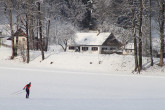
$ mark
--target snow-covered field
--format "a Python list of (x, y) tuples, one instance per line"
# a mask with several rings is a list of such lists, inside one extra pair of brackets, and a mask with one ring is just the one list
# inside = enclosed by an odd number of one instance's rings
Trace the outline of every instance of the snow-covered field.
[[(164, 69), (154, 67), (142, 72), (142, 74), (131, 74), (134, 66), (133, 57), (131, 56), (109, 55), (94, 55), (90, 54), (70, 53), (65, 53), (51, 52), (45, 53), (46, 57), (45, 61), (41, 61), (40, 53), (31, 53), (31, 60), (30, 64), (22, 63), (22, 59), (18, 57), (14, 60), (9, 60), (9, 56), (11, 55), (11, 50), (7, 48), (1, 47), (0, 50), (0, 110), (165, 110), (165, 75)], [(22, 91), (23, 87), (30, 82), (32, 82), (30, 97), (29, 99), (25, 99), (25, 93), (17, 94), (11, 94), (17, 91)], [(148, 67), (147, 58), (145, 64), (144, 62), (144, 67)], [(51, 61), (54, 64), (50, 64)], [(101, 64), (98, 62), (101, 61)]]

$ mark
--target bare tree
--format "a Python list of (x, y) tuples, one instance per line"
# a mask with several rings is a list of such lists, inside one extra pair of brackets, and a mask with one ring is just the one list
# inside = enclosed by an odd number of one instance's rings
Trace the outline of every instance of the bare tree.
[[(49, 9), (47, 6), (47, 10), (49, 10), (49, 12), (45, 14), (48, 14), (47, 18), (46, 16), (47, 24), (46, 35), (50, 34), (50, 38), (48, 39), (52, 39), (50, 41), (51, 45), (53, 43), (57, 43), (55, 44), (61, 45), (65, 52), (66, 50), (69, 39), (73, 39), (75, 32), (76, 32), (75, 29), (78, 30), (80, 26), (79, 24), (85, 17), (85, 13), (87, 12), (87, 8), (85, 4), (80, 0), (58, 0), (51, 2), (53, 1), (48, 0), (49, 4), (48, 3)], [(50, 23), (51, 21), (51, 25)], [(50, 33), (49, 31), (50, 29)]]
[(151, 6), (152, 8), (151, 4), (151, 0), (149, 0), (149, 32), (150, 46), (150, 56), (151, 64), (149, 65), (153, 66), (153, 54), (152, 50), (153, 52), (152, 45), (152, 24), (151, 19), (152, 21), (151, 16), (152, 11)]
[(60, 45), (63, 49), (65, 52), (68, 46), (68, 42), (74, 42), (76, 31), (76, 29), (72, 24), (65, 21), (56, 21), (54, 26), (51, 27), (51, 32), (50, 30), (51, 34), (51, 36), (52, 40), (54, 38), (53, 42), (56, 42), (56, 44)]
[(43, 35), (42, 28), (42, 21), (41, 14), (42, 16), (41, 9), (41, 2), (39, 1), (37, 2), (38, 6), (38, 15), (39, 29), (39, 34), (40, 36), (39, 43), (41, 51), (42, 59), (43, 61), (45, 59), (44, 55), (43, 42), (43, 38), (42, 40)]
[(30, 61), (30, 35), (29, 33), (31, 28), (29, 27), (31, 27), (30, 24), (30, 20), (33, 13), (32, 11), (32, 7), (35, 6), (31, 4), (33, 4), (33, 0), (23, 0), (25, 1), (20, 1), (20, 3), (16, 5), (21, 5), (18, 7), (22, 7), (23, 8), (18, 8), (17, 11), (20, 17), (19, 23), (20, 22), (21, 22), (20, 27), (24, 29), (25, 29), (26, 33), (26, 37), (27, 41), (26, 39), (27, 43), (26, 43), (27, 45), (26, 55), (27, 59), (26, 57), (26, 62), (29, 63)]
[(15, 59), (13, 58), (17, 55), (15, 49), (14, 36), (13, 22), (13, 5), (12, 0), (2, 0), (1, 2), (3, 3), (5, 8), (5, 12), (7, 16), (9, 22), (10, 28), (10, 32), (12, 43), (12, 54), (11, 59)]
[(138, 67), (138, 59), (137, 50), (138, 52), (137, 47), (137, 41), (136, 28), (136, 18), (137, 20), (136, 15), (135, 9), (136, 11), (134, 4), (134, 0), (132, 0), (132, 4), (131, 2), (132, 6), (131, 10), (132, 12), (132, 33), (134, 41), (134, 54), (135, 66), (134, 71), (137, 71)]
[(165, 1), (163, 0), (158, 0), (160, 8), (159, 17), (160, 32), (160, 38), (161, 42), (160, 51), (160, 59), (159, 66), (163, 66), (164, 64), (163, 60), (164, 46), (164, 26), (165, 12)]
[(143, 11), (143, 1), (141, 0), (139, 0), (139, 51), (138, 49), (139, 55), (139, 63), (138, 68), (139, 74), (142, 69), (142, 27), (143, 17), (142, 19)]
[[(92, 0), (92, 4), (93, 6), (91, 10), (92, 12), (91, 11), (91, 16), (94, 18), (96, 18), (97, 24), (97, 28), (101, 31), (107, 31), (107, 28), (109, 28), (109, 27), (105, 27), (109, 25), (110, 26), (114, 24), (114, 18), (113, 9), (112, 4), (113, 6), (113, 0), (98, 0), (96, 1)], [(106, 24), (108, 25), (105, 25)]]

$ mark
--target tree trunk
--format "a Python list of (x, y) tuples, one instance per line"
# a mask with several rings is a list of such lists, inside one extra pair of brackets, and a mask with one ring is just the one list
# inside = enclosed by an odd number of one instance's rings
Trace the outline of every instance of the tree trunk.
[(50, 20), (48, 20), (47, 30), (47, 34), (45, 35), (47, 35), (46, 40), (46, 52), (48, 49), (48, 42), (49, 38), (50, 26)]
[(31, 37), (32, 41), (32, 48), (33, 50), (37, 47), (35, 47), (35, 42), (34, 31), (33, 27), (34, 23), (33, 19), (31, 17), (31, 26), (32, 24), (31, 29), (31, 35), (32, 39)]
[(42, 28), (41, 15), (41, 9), (40, 5), (41, 5), (39, 1), (38, 3), (38, 9), (39, 23), (39, 27), (40, 41), (40, 46), (42, 58), (43, 61), (44, 59), (44, 53), (43, 46), (42, 33)]
[(136, 29), (135, 24), (136, 26), (135, 21), (136, 23), (135, 18), (135, 11), (136, 10), (132, 9), (133, 17), (131, 18), (133, 18), (132, 22), (133, 26), (133, 30), (132, 30), (134, 41), (134, 57), (135, 63), (135, 67), (134, 71), (137, 71), (138, 65), (138, 61), (137, 48), (137, 42), (136, 33)]
[(13, 24), (12, 10), (11, 5), (9, 8), (9, 20), (11, 33), (12, 43), (12, 54), (11, 59), (14, 59), (15, 55), (15, 50), (14, 37)]
[[(15, 50), (15, 54), (17, 57), (18, 44), (18, 33), (16, 36), (16, 43)], [(19, 13), (17, 13), (17, 25), (16, 23), (17, 27), (17, 32), (19, 28)]]
[(160, 8), (161, 6), (160, 15), (160, 38), (161, 42), (160, 53), (160, 61), (159, 66), (163, 66), (164, 64), (163, 60), (164, 46), (164, 21), (165, 15), (164, 17), (165, 7), (164, 0), (161, 0), (160, 6), (161, 4)]
[(66, 39), (65, 38), (65, 44), (64, 42), (65, 46), (64, 52), (65, 51), (66, 52), (68, 44), (68, 40)]
[(139, 10), (140, 8), (139, 22), (139, 63), (138, 68), (139, 74), (142, 69), (142, 14), (143, 8), (143, 4), (142, 0), (139, 0), (140, 5)]
[(30, 60), (29, 49), (29, 25), (28, 27), (29, 19), (27, 14), (26, 17), (26, 31), (27, 43), (27, 62), (28, 64)]
[(148, 2), (150, 2), (149, 5), (150, 3), (149, 10), (149, 22), (150, 24), (149, 31), (150, 45), (150, 56), (151, 64), (149, 65), (153, 66), (153, 59), (152, 46), (152, 37), (151, 30), (152, 32), (151, 27), (151, 0)]
[[(38, 41), (36, 43), (36, 50), (39, 50), (39, 28), (37, 28), (37, 35), (36, 39), (34, 40)], [(36, 23), (37, 21), (37, 27), (39, 26), (39, 20), (37, 18)]]
[[(16, 23), (17, 27), (16, 25), (17, 28), (17, 32), (19, 30), (19, 26), (20, 16), (20, 10), (19, 5), (20, 7), (20, 2), (18, 2), (17, 7), (17, 21), (16, 19), (17, 25)], [(18, 47), (18, 33), (16, 36), (16, 41), (15, 54), (17, 57), (18, 53), (17, 55)]]

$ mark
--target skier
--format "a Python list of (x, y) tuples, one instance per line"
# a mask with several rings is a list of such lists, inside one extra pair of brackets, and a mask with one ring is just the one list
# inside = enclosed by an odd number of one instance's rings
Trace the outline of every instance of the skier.
[(30, 91), (31, 83), (30, 81), (29, 84), (28, 84), (22, 89), (25, 90), (26, 88), (26, 98), (29, 98)]

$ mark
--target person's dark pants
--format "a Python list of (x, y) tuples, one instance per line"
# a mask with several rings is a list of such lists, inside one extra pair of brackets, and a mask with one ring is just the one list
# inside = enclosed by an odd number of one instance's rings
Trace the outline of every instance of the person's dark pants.
[(26, 98), (29, 98), (30, 91), (28, 90), (26, 90)]

